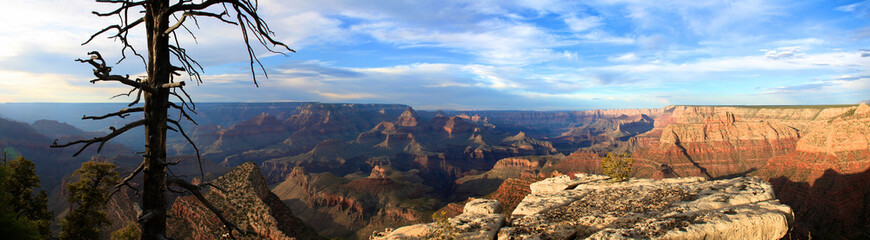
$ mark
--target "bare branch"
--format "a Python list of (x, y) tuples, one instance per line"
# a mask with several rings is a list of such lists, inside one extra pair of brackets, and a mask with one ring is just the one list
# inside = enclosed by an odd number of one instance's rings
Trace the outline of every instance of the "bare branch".
[(218, 218), (232, 237), (232, 231), (238, 231), (244, 235), (251, 234), (257, 234), (256, 232), (249, 230), (244, 230), (240, 228), (235, 224), (225, 218), (222, 211), (216, 207), (209, 201), (206, 199), (200, 191), (202, 187), (190, 183), (182, 179), (178, 178), (167, 178), (167, 184), (171, 185), (175, 185), (184, 189), (191, 193), (207, 208), (218, 217)]
[(98, 154), (101, 150), (101, 149), (106, 142), (119, 135), (129, 130), (143, 125), (147, 122), (143, 119), (128, 124), (118, 129), (111, 128), (112, 132), (104, 136), (100, 137), (96, 137), (92, 139), (88, 140), (79, 140), (71, 142), (64, 144), (58, 145), (56, 141), (49, 147), (54, 148), (60, 148), (78, 144), (84, 144), (73, 156), (78, 156), (84, 150), (89, 146), (95, 143), (100, 143), (100, 144), (97, 150)]
[(97, 78), (89, 81), (92, 83), (95, 83), (99, 81), (117, 81), (123, 84), (146, 91), (150, 93), (154, 93), (155, 91), (153, 87), (147, 85), (142, 83), (140, 79), (134, 80), (130, 79), (129, 76), (111, 75), (112, 68), (105, 65), (105, 61), (100, 54), (96, 51), (87, 53), (92, 56), (88, 59), (76, 59), (76, 61), (84, 63), (88, 63), (95, 67), (93, 73)]
[[(175, 4), (163, 13), (169, 15), (182, 12), (186, 15), (194, 16), (189, 12), (205, 9), (216, 4), (229, 5), (236, 11), (236, 24), (240, 27), (247, 49), (250, 61), (250, 67), (254, 83), (258, 88), (258, 83), (256, 79), (256, 73), (254, 69), (254, 63), (256, 62), (268, 79), (268, 75), (263, 65), (257, 57), (250, 43), (248, 33), (249, 31), (258, 41), (262, 45), (271, 52), (275, 53), (286, 54), (282, 52), (276, 51), (271, 47), (280, 47), (290, 52), (295, 52), (295, 50), (291, 49), (285, 44), (273, 38), (274, 32), (271, 31), (268, 25), (256, 12), (257, 6), (248, 1), (230, 0), (209, 0), (196, 4), (189, 1), (181, 1)], [(228, 12), (224, 11), (222, 14), (216, 14), (210, 13), (206, 16), (217, 18), (227, 22), (222, 16)], [(184, 15), (182, 18), (176, 25), (183, 26)], [(169, 31), (174, 31), (179, 26), (173, 26)]]
[(185, 117), (186, 119), (196, 125), (198, 125), (198, 123), (191, 118), (182, 107), (177, 105), (177, 104), (170, 102), (169, 103), (170, 106), (179, 110), (181, 114), (181, 116)]
[(111, 99), (112, 99), (122, 96), (128, 96), (128, 97), (135, 91), (139, 89), (136, 88), (132, 88), (129, 92), (125, 93), (118, 94), (110, 98)]
[(144, 169), (146, 162), (143, 160), (140, 164), (133, 172), (123, 179), (120, 183), (115, 186), (115, 190), (110, 194), (107, 200), (107, 203), (109, 198), (110, 200), (113, 195), (121, 190), (123, 186), (126, 186), (132, 189), (138, 194), (138, 189), (137, 189), (128, 183)]
[(137, 96), (135, 100), (129, 104), (128, 103), (128, 107), (130, 107), (136, 104), (140, 101), (142, 95), (142, 91), (140, 88), (138, 92), (137, 91)]
[(112, 3), (122, 3), (122, 6), (110, 12), (104, 13), (100, 13), (92, 10), (92, 14), (103, 17), (104, 16), (108, 16), (116, 14), (118, 14), (122, 11), (126, 11), (128, 9), (136, 6), (143, 5), (147, 2), (146, 1), (134, 2), (130, 2), (126, 0), (98, 0), (95, 2)]
[(163, 34), (167, 35), (182, 26), (185, 20), (189, 16), (204, 16), (209, 17), (216, 18), (226, 23), (237, 25), (237, 23), (224, 19), (223, 16), (228, 16), (227, 12), (223, 12), (219, 14), (208, 12), (191, 10), (184, 12), (179, 20), (172, 26), (167, 29)]
[(166, 84), (161, 85), (161, 88), (167, 88), (165, 89), (172, 88), (179, 88), (185, 86), (185, 82), (183, 81), (179, 81), (181, 82), (168, 83), (164, 83)]
[(138, 108), (124, 108), (117, 112), (106, 114), (102, 116), (83, 116), (82, 119), (91, 119), (95, 120), (109, 118), (107, 117), (117, 116), (121, 118), (124, 118), (129, 115), (129, 113), (139, 112), (143, 112), (145, 108), (141, 107), (136, 107)]
[(178, 127), (178, 132), (182, 134), (182, 135), (194, 149), (195, 151), (201, 174), (201, 178), (204, 182), (204, 172), (202, 166), (200, 155), (200, 153), (197, 146), (192, 140), (192, 139), (188, 137), (184, 131), (183, 127), (176, 121), (171, 119), (167, 119), (167, 122), (171, 123)]
[[(174, 67), (173, 65), (174, 70), (182, 70), (186, 71), (191, 78), (191, 80), (194, 80), (198, 83), (202, 83), (200, 71), (204, 71), (203, 67), (195, 60), (193, 59), (187, 54), (185, 49), (171, 44), (169, 46), (170, 53), (174, 55), (182, 65), (184, 67)], [(178, 45), (177, 37), (175, 37), (176, 45)], [(200, 70), (196, 70), (197, 67)], [(175, 35), (174, 31), (172, 34)]]
[(92, 35), (88, 40), (81, 44), (81, 45), (85, 45), (89, 43), (91, 41), (97, 36), (111, 29), (117, 29), (118, 33), (117, 34), (110, 37), (108, 38), (113, 38), (118, 37), (132, 28), (143, 22), (144, 22), (144, 17), (142, 17), (132, 23), (122, 27), (121, 25), (112, 25), (105, 28)]
[(166, 12), (168, 14), (185, 11), (194, 10), (202, 10), (211, 6), (219, 3), (223, 3), (238, 4), (238, 0), (208, 0), (198, 4), (184, 4), (191, 1), (182, 1), (170, 7)]

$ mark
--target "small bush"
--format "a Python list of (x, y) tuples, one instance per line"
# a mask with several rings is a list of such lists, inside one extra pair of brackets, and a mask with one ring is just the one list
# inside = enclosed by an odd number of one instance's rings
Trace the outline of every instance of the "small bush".
[(435, 222), (431, 224), (433, 224), (433, 230), (425, 236), (425, 239), (450, 240), (457, 239), (458, 231), (450, 224), (449, 219), (444, 211), (440, 211), (435, 213), (434, 213), (432, 217)]
[(111, 240), (133, 240), (140, 239), (140, 233), (138, 228), (138, 224), (134, 221), (130, 221), (126, 226), (116, 231), (111, 234)]
[(627, 180), (631, 176), (632, 170), (632, 166), (634, 161), (630, 154), (624, 153), (617, 155), (610, 153), (602, 160), (601, 165), (602, 173), (611, 177), (613, 181), (618, 182)]

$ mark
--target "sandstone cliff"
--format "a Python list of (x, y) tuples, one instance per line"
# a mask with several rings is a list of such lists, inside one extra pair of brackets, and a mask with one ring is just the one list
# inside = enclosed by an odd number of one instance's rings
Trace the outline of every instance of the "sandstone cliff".
[[(870, 115), (867, 104), (855, 106), (756, 106), (718, 107), (680, 106), (673, 107), (658, 119), (655, 129), (629, 140), (636, 161), (635, 176), (648, 177), (702, 176), (710, 178), (749, 175), (759, 176), (770, 181), (781, 200), (795, 209), (797, 222), (793, 232), (807, 237), (812, 233), (814, 237), (858, 237), (870, 235), (865, 229), (870, 223), (865, 217), (870, 209), (870, 202), (864, 201), (870, 192), (866, 186), (870, 183)], [(657, 124), (666, 118), (669, 124)]]
[[(550, 159), (543, 164), (511, 164), (509, 170), (498, 171), (525, 173), (524, 176), (511, 176), (529, 181), (533, 172), (542, 177), (564, 173), (598, 173), (602, 156), (611, 149), (631, 152), (634, 158), (634, 177), (665, 178), (697, 176), (713, 179), (752, 175), (771, 181), (774, 190), (783, 202), (794, 207), (797, 219), (793, 231), (795, 237), (808, 237), (810, 232), (815, 237), (847, 237), (858, 238), (870, 236), (870, 219), (866, 219), (870, 206), (866, 200), (870, 190), (870, 157), (870, 107), (863, 104), (848, 106), (671, 106), (652, 113), (653, 128), (623, 141), (616, 139), (611, 148), (588, 145), (563, 158)], [(513, 190), (504, 191), (499, 189), (487, 196), (511, 196), (513, 191), (522, 195), (522, 187), (510, 186), (507, 181), (500, 188)], [(600, 119), (571, 131), (569, 135), (584, 136), (577, 130), (616, 119)], [(449, 204), (441, 211), (457, 213), (464, 202)], [(463, 182), (471, 183), (491, 173), (465, 175)], [(498, 122), (498, 118), (489, 115), (490, 121)], [(509, 164), (495, 164), (503, 168)], [(502, 183), (495, 180), (488, 185)]]

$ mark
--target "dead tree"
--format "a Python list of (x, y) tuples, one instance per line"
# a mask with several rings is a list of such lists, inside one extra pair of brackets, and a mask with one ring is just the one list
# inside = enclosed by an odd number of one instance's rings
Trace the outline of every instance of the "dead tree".
[[(143, 113), (143, 118), (118, 128), (110, 127), (111, 131), (105, 136), (59, 144), (55, 141), (51, 147), (64, 147), (82, 144), (81, 148), (73, 155), (79, 155), (84, 149), (98, 143), (97, 153), (105, 143), (123, 133), (139, 127), (144, 127), (146, 142), (141, 164), (115, 188), (132, 187), (129, 183), (136, 175), (143, 174), (141, 207), (142, 212), (138, 219), (143, 239), (166, 239), (167, 204), (165, 193), (173, 185), (192, 193), (207, 206), (211, 206), (199, 192), (203, 185), (193, 185), (172, 176), (167, 176), (166, 167), (175, 163), (167, 162), (166, 145), (167, 130), (177, 131), (193, 145), (199, 161), (199, 152), (192, 140), (186, 135), (179, 121), (186, 120), (195, 123), (188, 113), (196, 114), (195, 107), (189, 95), (184, 91), (185, 82), (175, 78), (186, 72), (189, 80), (201, 83), (200, 73), (203, 69), (199, 63), (190, 57), (179, 43), (177, 32), (182, 29), (196, 41), (194, 34), (188, 27), (192, 21), (198, 27), (197, 18), (209, 18), (239, 27), (247, 49), (253, 81), (256, 86), (255, 63), (266, 74), (252, 47), (251, 37), (271, 52), (279, 53), (296, 52), (275, 38), (268, 25), (257, 13), (258, 4), (256, 0), (95, 0), (99, 3), (107, 3), (120, 5), (111, 12), (91, 12), (99, 17), (118, 17), (120, 23), (106, 27), (92, 35), (83, 45), (101, 35), (108, 35), (108, 38), (118, 40), (122, 45), (120, 62), (124, 60), (128, 52), (141, 59), (147, 69), (147, 77), (131, 79), (129, 75), (116, 75), (103, 57), (97, 51), (89, 52), (90, 58), (76, 60), (93, 66), (95, 79), (89, 82), (117, 82), (131, 87), (131, 91), (117, 96), (135, 94), (135, 99), (124, 109), (100, 116), (84, 116), (83, 119), (101, 119), (113, 117), (123, 118), (132, 113)], [(143, 25), (147, 35), (147, 59), (130, 44), (127, 37), (130, 32)], [(217, 209), (209, 207), (221, 220), (230, 235), (234, 231), (246, 232), (225, 219)], [(177, 119), (169, 118), (169, 110), (178, 111)], [(145, 101), (141, 107), (135, 107), (141, 100)], [(200, 174), (203, 168), (200, 161)]]

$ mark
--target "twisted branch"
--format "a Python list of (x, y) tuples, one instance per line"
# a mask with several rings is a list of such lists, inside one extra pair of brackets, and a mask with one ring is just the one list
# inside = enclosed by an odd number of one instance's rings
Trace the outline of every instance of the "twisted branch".
[(104, 60), (99, 52), (95, 51), (87, 53), (92, 56), (88, 59), (76, 59), (75, 61), (91, 64), (95, 68), (93, 73), (97, 78), (89, 81), (93, 84), (99, 81), (117, 81), (123, 84), (152, 93), (156, 90), (152, 87), (142, 83), (141, 79), (131, 80), (129, 76), (111, 75), (112, 68), (107, 66)]
[(256, 232), (249, 230), (244, 230), (240, 228), (235, 224), (225, 218), (222, 211), (213, 205), (211, 202), (206, 199), (200, 191), (203, 187), (196, 185), (192, 184), (184, 180), (179, 178), (173, 177), (166, 180), (168, 185), (174, 185), (182, 188), (186, 190), (191, 193), (213, 213), (216, 215), (230, 235), (233, 239), (232, 233), (234, 230), (239, 232), (244, 235), (251, 234), (257, 234)]
[(57, 143), (57, 138), (54, 142), (50, 147), (53, 148), (60, 148), (78, 144), (86, 144), (80, 148), (73, 156), (77, 156), (85, 149), (89, 146), (95, 143), (100, 143), (97, 152), (99, 153), (106, 142), (119, 135), (131, 129), (144, 125), (146, 122), (145, 118), (128, 124), (118, 129), (111, 126), (112, 132), (104, 136), (100, 137), (96, 137), (92, 139), (88, 140), (79, 140), (59, 145)]
[(108, 117), (117, 116), (121, 118), (126, 118), (124, 117), (129, 116), (129, 113), (139, 112), (143, 112), (145, 108), (141, 107), (136, 107), (138, 108), (124, 108), (117, 112), (106, 114), (102, 116), (83, 116), (82, 119), (89, 119), (96, 120), (108, 118)]
[(110, 198), (111, 199), (113, 195), (121, 190), (123, 186), (126, 186), (134, 190), (135, 193), (138, 194), (138, 189), (129, 184), (130, 181), (144, 169), (146, 162), (143, 160), (137, 168), (130, 174), (126, 177), (118, 184), (114, 187), (115, 189), (108, 197), (106, 202), (108, 202)]
[(178, 127), (177, 133), (178, 131), (188, 142), (194, 149), (195, 150), (197, 159), (201, 174), (201, 178), (204, 182), (204, 172), (202, 166), (200, 155), (200, 153), (197, 146), (192, 140), (192, 139), (188, 137), (184, 131), (184, 130), (180, 124), (176, 121), (171, 119), (167, 119), (167, 122), (171, 123)]

